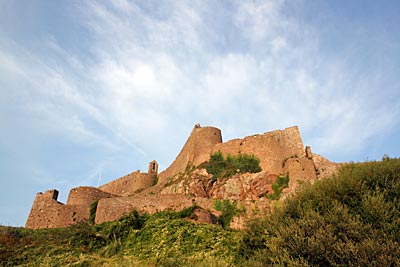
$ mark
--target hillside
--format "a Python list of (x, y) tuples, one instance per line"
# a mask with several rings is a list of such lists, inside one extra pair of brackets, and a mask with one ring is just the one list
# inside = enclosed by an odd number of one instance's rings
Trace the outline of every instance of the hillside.
[(385, 158), (379, 162), (352, 163), (346, 165), (333, 177), (304, 184), (296, 194), (274, 202), (274, 211), (267, 210), (255, 212), (253, 218), (247, 222), (245, 230), (233, 230), (226, 227), (233, 214), (243, 212), (227, 200), (214, 201), (214, 205), (222, 212), (217, 219), (218, 224), (202, 224), (194, 222), (199, 207), (193, 206), (179, 212), (165, 211), (150, 215), (133, 212), (117, 221), (93, 225), (82, 223), (65, 228), (31, 230), (23, 228), (0, 227), (0, 266), (7, 266), (399, 266), (400, 262), (400, 160)]

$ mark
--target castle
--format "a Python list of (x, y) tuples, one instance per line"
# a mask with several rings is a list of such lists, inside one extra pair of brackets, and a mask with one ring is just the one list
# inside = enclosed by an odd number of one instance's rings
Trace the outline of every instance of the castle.
[[(191, 206), (194, 202), (199, 206), (205, 209), (212, 210), (213, 199), (197, 194), (172, 193), (165, 189), (173, 181), (173, 177), (185, 172), (189, 167), (195, 167), (208, 160), (211, 153), (220, 151), (224, 154), (236, 155), (240, 153), (247, 154), (253, 154), (260, 159), (260, 165), (264, 174), (269, 177), (281, 174), (288, 174), (290, 178), (289, 188), (295, 188), (299, 181), (320, 179), (331, 174), (338, 170), (338, 164), (329, 161), (321, 156), (312, 153), (310, 147), (304, 147), (299, 130), (297, 126), (290, 127), (283, 130), (278, 130), (223, 142), (221, 132), (217, 127), (202, 127), (196, 124), (189, 137), (173, 163), (159, 174), (157, 161), (150, 161), (147, 174), (137, 171), (98, 187), (78, 187), (71, 190), (66, 204), (57, 201), (58, 191), (54, 189), (41, 193), (37, 193), (28, 218), (25, 227), (34, 229), (45, 228), (63, 227), (89, 219), (91, 206), (96, 202), (95, 223), (100, 223), (115, 220), (134, 209), (143, 212), (151, 213), (168, 209), (179, 210)], [(257, 198), (257, 203), (263, 203), (268, 202), (261, 196)], [(244, 204), (249, 205), (255, 201), (250, 202), (244, 197)]]

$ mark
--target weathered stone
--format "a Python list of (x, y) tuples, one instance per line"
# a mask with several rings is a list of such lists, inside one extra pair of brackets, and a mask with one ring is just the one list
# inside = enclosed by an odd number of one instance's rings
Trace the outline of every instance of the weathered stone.
[(217, 222), (217, 217), (212, 213), (211, 212), (200, 207), (196, 207), (193, 212), (194, 217), (193, 221), (200, 223), (216, 224)]
[[(115, 220), (124, 214), (135, 209), (141, 212), (152, 213), (164, 210), (179, 210), (196, 205), (208, 210), (215, 215), (219, 213), (213, 209), (213, 199), (227, 199), (239, 201), (249, 210), (246, 216), (256, 209), (271, 208), (270, 201), (264, 197), (272, 192), (272, 184), (275, 180), (277, 175), (290, 175), (289, 188), (283, 190), (283, 197), (294, 192), (302, 181), (319, 179), (335, 173), (340, 165), (329, 161), (321, 156), (312, 153), (309, 147), (305, 149), (297, 126), (258, 135), (249, 136), (242, 139), (236, 139), (223, 143), (220, 129), (213, 127), (203, 127), (196, 125), (176, 159), (167, 169), (158, 175), (158, 164), (154, 161), (149, 163), (148, 173), (135, 172), (115, 180), (98, 188), (86, 187), (80, 187), (72, 189), (66, 205), (57, 201), (58, 192), (53, 190), (45, 193), (38, 193), (36, 197), (26, 224), (27, 228), (63, 227), (89, 218), (90, 205), (95, 201), (99, 200), (96, 212), (96, 223)], [(238, 174), (226, 179), (219, 179), (215, 182), (205, 169), (195, 169), (202, 163), (209, 160), (210, 153), (221, 151), (224, 155), (253, 154), (259, 158), (262, 172), (254, 174)], [(159, 179), (157, 185), (153, 186), (157, 174)], [(240, 219), (232, 224), (239, 227)], [(205, 220), (208, 215), (198, 216)]]

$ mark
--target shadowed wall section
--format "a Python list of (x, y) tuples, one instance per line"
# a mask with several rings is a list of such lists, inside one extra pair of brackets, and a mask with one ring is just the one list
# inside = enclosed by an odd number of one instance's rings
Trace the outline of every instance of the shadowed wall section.
[(96, 188), (90, 187), (79, 187), (71, 190), (68, 199), (68, 204), (66, 205), (57, 201), (58, 194), (58, 190), (50, 190), (43, 193), (39, 192), (36, 196), (26, 223), (25, 227), (34, 229), (43, 228), (65, 227), (81, 221), (89, 220), (90, 206), (94, 201), (115, 196), (104, 192)]
[(192, 165), (196, 166), (203, 162), (208, 160), (214, 146), (222, 142), (221, 130), (217, 128), (213, 127), (201, 127), (197, 124), (193, 129), (190, 135), (185, 144), (173, 163), (164, 171), (160, 175), (160, 181), (166, 181), (168, 178), (185, 171), (187, 167)]

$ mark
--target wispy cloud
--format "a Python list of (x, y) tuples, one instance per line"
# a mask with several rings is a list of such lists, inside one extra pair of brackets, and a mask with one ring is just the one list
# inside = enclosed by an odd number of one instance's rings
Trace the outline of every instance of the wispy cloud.
[[(115, 0), (108, 3), (89, 1), (77, 5), (81, 24), (87, 28), (91, 42), (89, 52), (94, 58), (89, 61), (84, 61), (64, 48), (54, 36), (46, 36), (42, 44), (59, 58), (65, 60), (68, 68), (45, 60), (27, 50), (25, 56), (14, 58), (4, 52), (0, 56), (2, 66), (9, 73), (21, 76), (32, 86), (28, 94), (34, 99), (26, 99), (26, 110), (42, 117), (41, 127), (61, 131), (76, 137), (104, 142), (106, 137), (90, 125), (96, 123), (125, 143), (130, 145), (143, 154), (152, 149), (148, 145), (148, 136), (156, 139), (157, 133), (164, 131), (172, 132), (183, 122), (192, 124), (197, 121), (214, 124), (226, 130), (228, 138), (243, 134), (299, 124), (309, 140), (325, 153), (333, 154), (339, 145), (349, 151), (358, 151), (371, 136), (377, 135), (388, 128), (395, 115), (366, 96), (373, 88), (361, 81), (366, 77), (357, 77), (349, 62), (324, 58), (317, 31), (283, 12), (289, 3), (282, 0), (242, 2), (230, 5), (231, 15), (226, 18), (222, 27), (209, 28), (207, 21), (215, 16), (218, 11), (210, 9), (213, 4), (206, 2), (189, 3), (185, 2), (171, 3), (160, 8), (148, 3)], [(221, 42), (224, 38), (243, 44), (241, 49), (227, 49), (221, 53), (210, 52), (208, 44)], [(155, 147), (162, 146), (163, 140), (150, 142)], [(352, 136), (355, 131), (362, 132), (355, 141)], [(58, 125), (60, 118), (64, 123)]]
[[(338, 147), (346, 147), (346, 152), (355, 152), (361, 149), (370, 137), (381, 134), (394, 119), (395, 114), (382, 107), (370, 108), (375, 100), (364, 96), (374, 89), (367, 83), (361, 82), (366, 77), (358, 77), (349, 62), (324, 57), (317, 30), (283, 12), (289, 3), (279, 0), (243, 2), (231, 5), (232, 13), (224, 22), (223, 31), (207, 27), (207, 21), (213, 17), (218, 10), (211, 10), (212, 2), (190, 3), (182, 2), (169, 4), (165, 10), (144, 3), (123, 1), (113, 1), (109, 4), (91, 2), (83, 7), (84, 21), (90, 30), (94, 41), (91, 48), (97, 60), (95, 65), (89, 66), (89, 71), (98, 87), (96, 105), (119, 134), (131, 142), (146, 143), (149, 135), (164, 130), (171, 131), (180, 124), (178, 118), (186, 122), (191, 120), (215, 124), (220, 127), (228, 129), (227, 138), (252, 132), (285, 127), (298, 123), (310, 142), (324, 153), (332, 154), (339, 153)], [(209, 49), (206, 43), (218, 43), (229, 32), (234, 33), (233, 41), (244, 44), (241, 49), (227, 50), (217, 54)], [(352, 133), (357, 131), (362, 132), (355, 141)], [(162, 142), (155, 141), (152, 145), (161, 146)], [(144, 150), (152, 149), (144, 145)]]
[[(12, 34), (1, 26), (15, 24), (14, 18), (9, 24), (0, 24), (0, 138), (0, 149), (10, 163), (13, 158), (17, 165), (26, 161), (24, 176), (30, 173), (36, 177), (34, 183), (62, 183), (68, 187), (85, 184), (94, 185), (102, 172), (102, 183), (139, 168), (144, 170), (147, 161), (156, 158), (164, 169), (174, 159), (194, 124), (212, 125), (222, 128), (224, 140), (299, 124), (305, 143), (312, 145), (316, 152), (338, 161), (363, 159), (371, 147), (381, 144), (370, 140), (388, 137), (399, 129), (400, 98), (398, 77), (399, 63), (395, 60), (399, 55), (398, 40), (381, 25), (375, 29), (352, 24), (350, 20), (336, 19), (325, 5), (312, 2), (276, 0), (268, 1), (136, 1), (121, 0), (97, 1), (75, 1), (63, 11), (58, 29), (53, 21), (33, 21), (29, 31)], [(58, 170), (49, 159), (62, 152), (70, 165), (63, 169), (67, 174), (55, 174)], [(36, 12), (52, 12), (39, 7)], [(59, 152), (57, 146), (61, 144), (67, 144)], [(307, 14), (302, 12), (313, 12), (312, 18)], [(1, 23), (8, 16), (0, 16)]]

